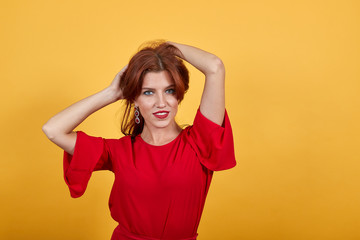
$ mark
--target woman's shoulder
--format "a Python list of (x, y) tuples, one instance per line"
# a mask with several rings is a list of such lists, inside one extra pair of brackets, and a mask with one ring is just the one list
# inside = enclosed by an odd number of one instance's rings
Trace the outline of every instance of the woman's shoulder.
[(131, 156), (132, 154), (133, 148), (132, 144), (131, 137), (130, 135), (127, 135), (116, 139), (115, 138), (111, 139), (105, 139), (105, 146), (111, 154), (113, 157), (120, 156)]
[(131, 137), (130, 135), (126, 135), (124, 136), (123, 136), (119, 138), (104, 138), (105, 141), (109, 144), (115, 144), (117, 145), (122, 144), (126, 144), (131, 143)]

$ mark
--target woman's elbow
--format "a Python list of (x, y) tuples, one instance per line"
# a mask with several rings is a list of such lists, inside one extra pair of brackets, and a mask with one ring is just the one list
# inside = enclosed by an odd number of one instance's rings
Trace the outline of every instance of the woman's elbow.
[(215, 74), (224, 73), (225, 71), (225, 67), (222, 60), (218, 57), (215, 55), (214, 54), (211, 62), (211, 65), (209, 69), (209, 74)]
[(42, 126), (42, 130), (48, 138), (48, 139), (53, 140), (55, 138), (55, 134), (54, 133), (53, 128), (46, 123)]

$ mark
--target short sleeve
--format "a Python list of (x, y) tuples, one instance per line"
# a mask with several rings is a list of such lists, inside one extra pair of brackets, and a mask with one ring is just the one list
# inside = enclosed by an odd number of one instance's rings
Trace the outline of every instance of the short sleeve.
[(194, 121), (193, 126), (189, 130), (189, 134), (192, 140), (192, 144), (200, 159), (201, 164), (207, 168), (213, 171), (218, 171), (233, 168), (236, 164), (234, 148), (234, 144), (232, 130), (229, 118), (226, 109), (223, 123), (221, 126), (215, 123), (208, 119), (200, 112), (200, 108), (198, 108)]
[(99, 137), (95, 137), (89, 136), (81, 131), (77, 131), (77, 137), (74, 152), (74, 154), (72, 155), (64, 151), (63, 162), (64, 173), (64, 177), (65, 181), (68, 186), (70, 191), (71, 197), (75, 198), (79, 197), (83, 195), (86, 189), (89, 180), (93, 171), (100, 170), (112, 170), (111, 162), (109, 156), (109, 151), (107, 147), (103, 138)]

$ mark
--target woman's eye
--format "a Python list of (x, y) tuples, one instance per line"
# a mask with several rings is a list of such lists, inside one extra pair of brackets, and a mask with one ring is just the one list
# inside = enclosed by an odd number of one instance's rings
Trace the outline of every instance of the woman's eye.
[(151, 95), (152, 91), (146, 91), (142, 94), (147, 95)]
[(169, 89), (165, 92), (171, 93), (169, 94), (174, 94), (175, 92), (175, 90), (173, 89)]

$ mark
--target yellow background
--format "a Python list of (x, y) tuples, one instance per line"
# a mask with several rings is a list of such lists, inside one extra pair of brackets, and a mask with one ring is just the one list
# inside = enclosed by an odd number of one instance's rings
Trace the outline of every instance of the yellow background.
[[(193, 1), (84, 1), (8, 0), (0, 2), (0, 50), (1, 104), (0, 231), (0, 239), (109, 239), (116, 224), (110, 216), (107, 204), (113, 178), (110, 172), (94, 172), (84, 196), (78, 199), (71, 198), (62, 176), (62, 151), (48, 140), (40, 128), (50, 117), (69, 105), (106, 87), (143, 42), (160, 38), (196, 46), (216, 54), (224, 61), (226, 68), (226, 105), (232, 125), (236, 150), (237, 166), (229, 171), (215, 172), (198, 231), (200, 240), (230, 239), (235, 240), (360, 239), (360, 124), (360, 1), (215, 1), (209, 0)], [(121, 103), (116, 103), (93, 114), (78, 128), (92, 135), (113, 138), (121, 137), (119, 125)], [(204, 79), (197, 70), (189, 66), (191, 73), (190, 89), (179, 109), (178, 122), (191, 124), (200, 100)]]

